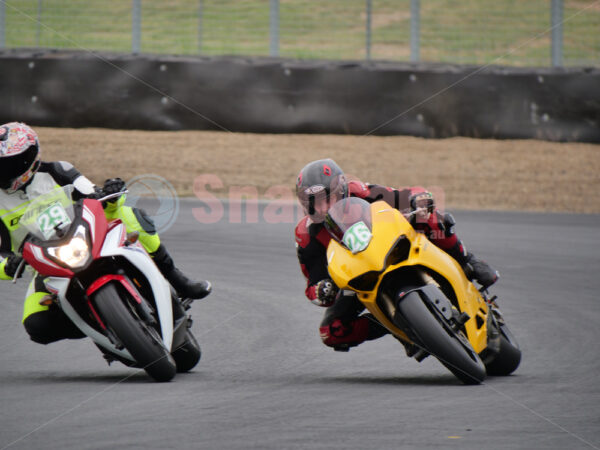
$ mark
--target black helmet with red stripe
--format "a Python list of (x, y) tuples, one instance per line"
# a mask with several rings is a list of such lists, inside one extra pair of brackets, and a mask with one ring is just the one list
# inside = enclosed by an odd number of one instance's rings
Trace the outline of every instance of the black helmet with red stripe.
[(299, 173), (296, 186), (296, 194), (306, 214), (315, 222), (319, 223), (323, 221), (330, 206), (348, 195), (348, 187), (347, 180), (341, 168), (331, 159), (322, 159), (307, 164)]

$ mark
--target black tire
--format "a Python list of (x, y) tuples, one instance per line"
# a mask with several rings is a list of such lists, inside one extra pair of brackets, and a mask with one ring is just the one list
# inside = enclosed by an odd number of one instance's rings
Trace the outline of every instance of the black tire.
[(500, 348), (499, 353), (495, 356), (493, 360), (486, 365), (487, 374), (491, 376), (505, 376), (509, 375), (515, 371), (519, 365), (521, 360), (521, 351), (515, 339), (505, 326), (500, 326)]
[(181, 373), (189, 371), (197, 365), (201, 358), (201, 349), (194, 335), (189, 331), (187, 331), (184, 343), (177, 348), (171, 353), (176, 363), (177, 372)]
[(471, 348), (466, 348), (456, 335), (450, 334), (426, 306), (416, 291), (405, 296), (398, 304), (398, 311), (408, 323), (417, 338), (427, 351), (434, 356), (460, 380), (465, 384), (479, 384), (485, 379), (486, 373), (485, 366), (475, 351)]
[(93, 294), (94, 303), (105, 325), (110, 328), (141, 367), (155, 380), (161, 382), (170, 381), (176, 374), (176, 365), (171, 355), (164, 345), (157, 331), (144, 323), (128, 305), (128, 299), (111, 283), (107, 283)]

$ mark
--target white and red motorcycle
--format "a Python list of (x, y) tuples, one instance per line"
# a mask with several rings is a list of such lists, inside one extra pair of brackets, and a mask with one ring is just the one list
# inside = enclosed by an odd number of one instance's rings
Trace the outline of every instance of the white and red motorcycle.
[(21, 252), (25, 261), (44, 277), (45, 286), (50, 295), (43, 299), (44, 304), (56, 303), (77, 327), (97, 345), (109, 363), (116, 360), (129, 366), (143, 368), (155, 381), (169, 381), (179, 372), (190, 371), (201, 358), (200, 348), (191, 331), (191, 319), (185, 312), (190, 308), (191, 300), (178, 298), (138, 240), (136, 233), (128, 234), (121, 220), (106, 221), (101, 201), (118, 196), (121, 192), (98, 200), (85, 199), (74, 202), (72, 198), (73, 185), (57, 188), (31, 201), (20, 220), (20, 227), (28, 233), (21, 246)]

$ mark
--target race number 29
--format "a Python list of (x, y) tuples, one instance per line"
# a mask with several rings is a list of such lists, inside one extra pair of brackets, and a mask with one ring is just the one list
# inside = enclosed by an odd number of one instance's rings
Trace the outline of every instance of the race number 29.
[(66, 225), (70, 223), (70, 220), (63, 206), (59, 203), (55, 203), (42, 212), (37, 218), (37, 222), (40, 230), (46, 238), (50, 237), (58, 225)]

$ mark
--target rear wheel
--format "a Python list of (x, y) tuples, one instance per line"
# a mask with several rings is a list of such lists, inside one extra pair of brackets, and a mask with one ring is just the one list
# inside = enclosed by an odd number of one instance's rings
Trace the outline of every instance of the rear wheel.
[(407, 322), (421, 344), (459, 379), (465, 384), (479, 384), (484, 380), (486, 373), (484, 364), (465, 338), (461, 339), (451, 330), (445, 328), (424, 303), (417, 292), (412, 292), (405, 296), (398, 304), (398, 310)]
[(147, 324), (139, 317), (130, 303), (129, 294), (122, 293), (110, 282), (102, 287), (93, 295), (94, 302), (105, 325), (111, 329), (136, 361), (154, 380), (161, 382), (169, 381), (176, 375), (176, 365), (170, 353), (165, 347), (157, 330)]
[(188, 330), (186, 333), (186, 338), (183, 344), (181, 345), (172, 352), (172, 355), (176, 363), (177, 371), (178, 373), (187, 372), (196, 366), (201, 358), (201, 349), (194, 335)]
[(498, 353), (491, 362), (486, 365), (487, 374), (493, 376), (505, 376), (509, 375), (516, 370), (520, 363), (521, 357), (521, 351), (514, 337), (505, 325), (499, 326), (500, 336), (500, 349)]

